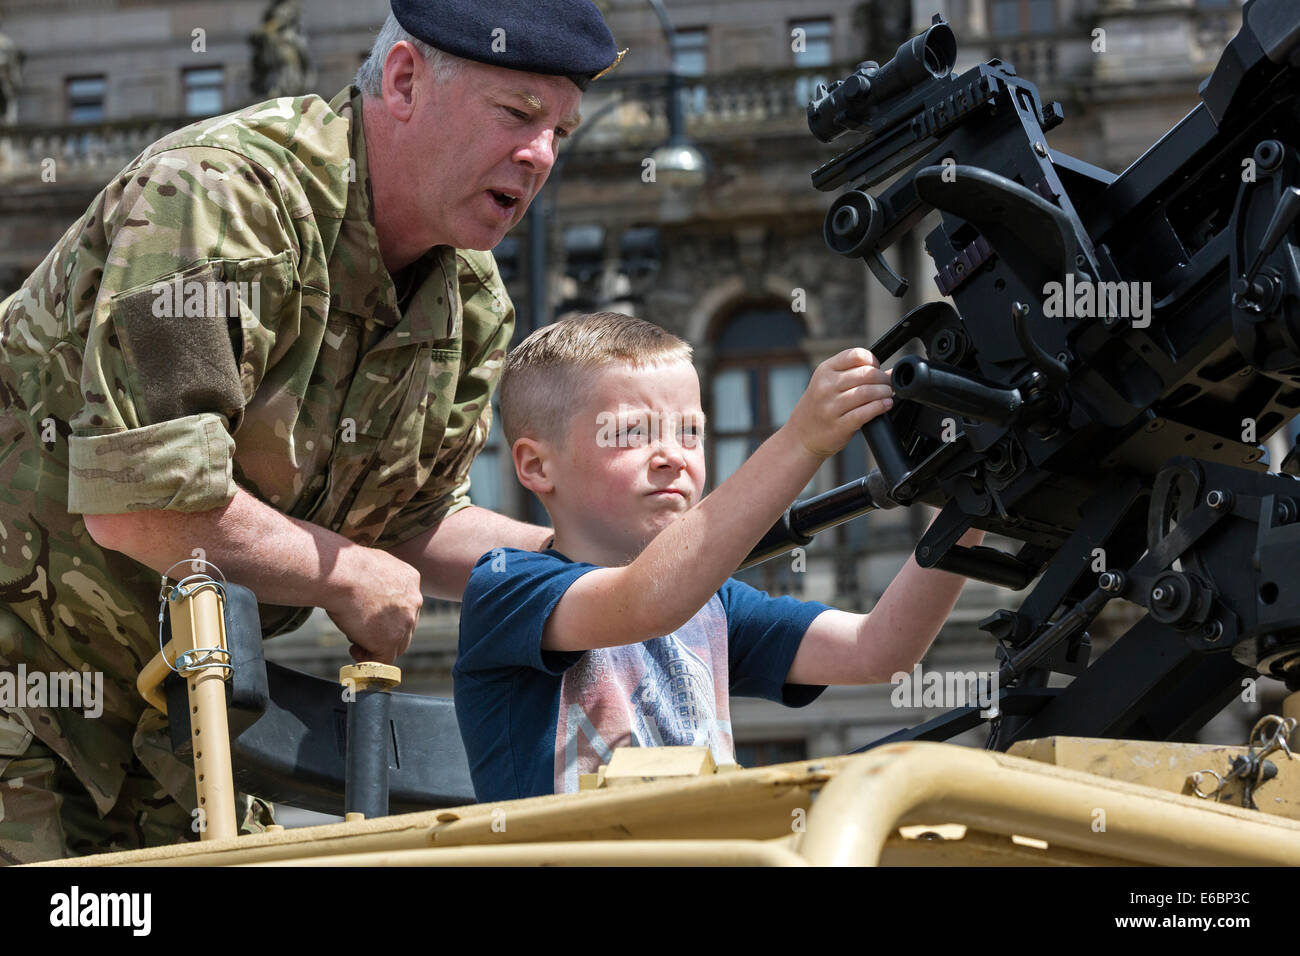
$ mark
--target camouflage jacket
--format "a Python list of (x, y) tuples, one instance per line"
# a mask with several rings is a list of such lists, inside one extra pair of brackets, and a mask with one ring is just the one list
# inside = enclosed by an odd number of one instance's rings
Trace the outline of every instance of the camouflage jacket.
[[(145, 706), (133, 687), (140, 666), (157, 652), (158, 574), (125, 556), (96, 546), (80, 515), (163, 509), (196, 512), (223, 506), (240, 486), (281, 512), (335, 531), (358, 543), (386, 548), (418, 535), (468, 504), (469, 466), (491, 428), (491, 400), (515, 318), (491, 254), (435, 247), (407, 271), (411, 283), (404, 304), (382, 261), (373, 222), (360, 94), (354, 87), (328, 103), (318, 96), (274, 100), (182, 129), (150, 146), (108, 185), (17, 292), (0, 303), (0, 668), (103, 671), (104, 714), (93, 722), (77, 711), (27, 708), (37, 736), (69, 762), (104, 811), (113, 804)], [(311, 609), (261, 606), (264, 636), (298, 627)], [(185, 557), (204, 542), (181, 542)]]

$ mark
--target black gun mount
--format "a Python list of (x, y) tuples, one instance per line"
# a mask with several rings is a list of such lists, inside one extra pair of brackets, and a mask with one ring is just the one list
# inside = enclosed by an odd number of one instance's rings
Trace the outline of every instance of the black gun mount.
[[(1018, 739), (1060, 734), (1148, 739), (1187, 739), (1241, 690), (1244, 677), (1265, 673), (1300, 691), (1300, 587), (1292, 586), (1300, 559), (1300, 489), (1294, 448), (1278, 474), (1267, 474), (1260, 445), (1300, 411), (1300, 28), (1300, 7), (1291, 0), (1247, 0), (1241, 29), (1199, 91), (1202, 102), (1119, 176), (1053, 150), (1043, 134), (1064, 120), (1058, 103), (1042, 104), (1037, 88), (996, 59), (954, 76), (955, 41), (941, 18), (883, 67), (867, 64), (817, 96), (809, 108), (810, 130), (821, 140), (859, 129), (863, 140), (811, 174), (818, 190), (845, 188), (826, 215), (825, 240), (836, 253), (862, 259), (892, 294), (909, 287), (882, 254), (933, 209), (943, 215), (925, 242), (944, 301), (915, 308), (871, 348), (882, 364), (917, 339), (925, 355), (901, 358), (895, 367), (896, 407), (864, 429), (878, 472), (794, 507), (753, 552), (749, 564), (808, 541), (814, 531), (877, 508), (925, 502), (943, 509), (916, 549), (917, 562), (1018, 589), (1038, 581), (1017, 610), (998, 611), (980, 625), (1000, 642), (1001, 706), (989, 744), (1002, 750)], [(1146, 608), (1146, 615), (1093, 663), (1087, 626), (1117, 596)], [(946, 739), (982, 721), (975, 708), (964, 708), (887, 739)], [(972, 526), (1022, 542), (1015, 552), (955, 545)], [(1074, 677), (1064, 689), (1047, 687), (1052, 673)]]

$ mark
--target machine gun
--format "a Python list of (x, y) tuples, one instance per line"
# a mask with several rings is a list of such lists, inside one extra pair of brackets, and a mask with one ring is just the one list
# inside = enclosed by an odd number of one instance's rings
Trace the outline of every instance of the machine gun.
[[(882, 254), (933, 209), (942, 221), (925, 239), (943, 301), (916, 307), (870, 348), (882, 364), (913, 339), (924, 349), (894, 365), (895, 407), (863, 429), (878, 469), (866, 478), (793, 506), (750, 555), (747, 566), (808, 541), (818, 530), (873, 510), (924, 502), (943, 509), (916, 548), (917, 563), (1020, 590), (1036, 582), (1017, 610), (999, 610), (979, 625), (998, 641), (1000, 704), (988, 745), (1002, 751), (1018, 740), (1055, 735), (1188, 740), (1258, 673), (1300, 687), (1300, 493), (1294, 449), (1279, 474), (1267, 474), (1260, 446), (1300, 410), (1300, 66), (1300, 9), (1290, 0), (1247, 0), (1242, 27), (1199, 92), (1201, 103), (1118, 177), (1051, 148), (1043, 135), (1065, 117), (1009, 64), (995, 59), (954, 76), (955, 38), (939, 16), (883, 67), (868, 62), (843, 81), (819, 88), (809, 108), (809, 129), (823, 142), (859, 130), (861, 141), (812, 173), (813, 186), (824, 191), (846, 187), (827, 213), (824, 235), (832, 252), (860, 259), (895, 297), (909, 287)], [(1116, 597), (1142, 606), (1147, 614), (1090, 663), (1089, 623)], [(982, 722), (978, 708), (968, 706), (884, 739), (945, 740)], [(1021, 542), (1016, 552), (955, 544), (971, 526)], [(1053, 673), (1074, 678), (1064, 689), (1047, 686)]]

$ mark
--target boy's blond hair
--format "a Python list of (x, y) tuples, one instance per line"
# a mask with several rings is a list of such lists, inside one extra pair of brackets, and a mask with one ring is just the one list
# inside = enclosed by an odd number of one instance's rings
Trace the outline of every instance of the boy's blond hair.
[(499, 386), (500, 419), (509, 448), (519, 437), (529, 437), (563, 444), (570, 416), (579, 405), (584, 384), (594, 371), (621, 364), (640, 367), (692, 360), (692, 347), (679, 337), (651, 323), (614, 311), (573, 316), (536, 330), (506, 356)]

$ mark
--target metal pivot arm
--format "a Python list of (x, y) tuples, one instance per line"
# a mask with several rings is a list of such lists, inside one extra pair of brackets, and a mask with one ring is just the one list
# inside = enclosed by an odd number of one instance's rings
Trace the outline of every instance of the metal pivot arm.
[(1269, 223), (1259, 248), (1246, 273), (1234, 285), (1234, 294), (1255, 304), (1265, 298), (1265, 290), (1256, 283), (1256, 278), (1265, 259), (1272, 254), (1300, 215), (1300, 188), (1289, 186), (1284, 189), (1281, 199), (1272, 218)]

